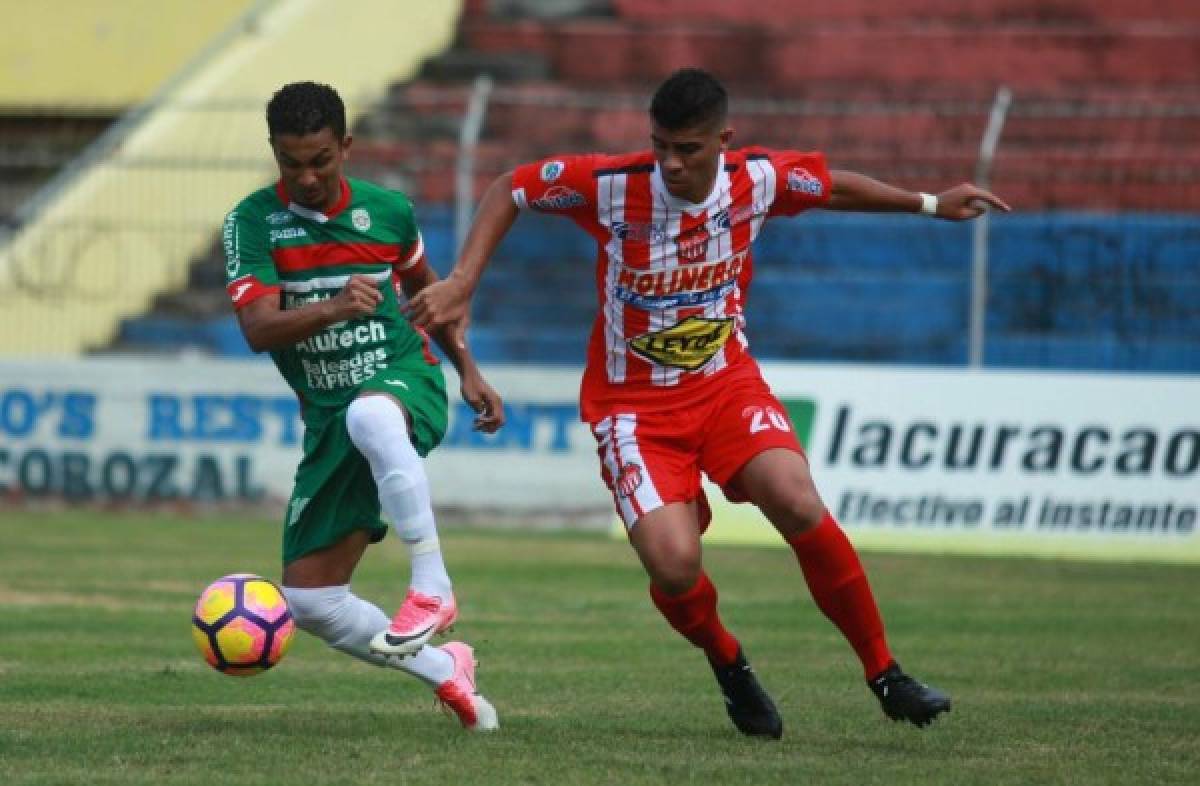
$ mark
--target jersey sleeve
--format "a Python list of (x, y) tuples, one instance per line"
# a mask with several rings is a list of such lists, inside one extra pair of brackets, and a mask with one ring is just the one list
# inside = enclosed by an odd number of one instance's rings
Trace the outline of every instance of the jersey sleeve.
[(597, 156), (577, 155), (553, 157), (522, 165), (514, 170), (512, 180), (512, 197), (519, 210), (533, 210), (544, 213), (565, 215), (578, 221), (596, 215), (596, 183), (593, 173)]
[(818, 152), (770, 151), (768, 157), (775, 172), (775, 198), (768, 216), (793, 216), (807, 209), (821, 207), (827, 204), (830, 198), (832, 186), (831, 176), (827, 166), (824, 154)]
[(399, 239), (399, 246), (397, 260), (393, 267), (393, 277), (398, 279), (419, 270), (425, 259), (425, 248), (422, 236), (416, 221), (411, 199), (399, 192), (393, 192), (400, 205), (397, 218), (397, 232)]
[(223, 226), (222, 237), (226, 268), (226, 287), (235, 309), (240, 309), (260, 298), (280, 291), (279, 277), (274, 262), (269, 253), (266, 220), (260, 216), (258, 220), (244, 205), (240, 205), (227, 215)]

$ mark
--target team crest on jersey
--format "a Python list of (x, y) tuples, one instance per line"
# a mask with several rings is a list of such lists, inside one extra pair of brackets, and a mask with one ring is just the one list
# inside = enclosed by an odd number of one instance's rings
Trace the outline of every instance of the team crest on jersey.
[(565, 164), (561, 161), (556, 160), (554, 161), (549, 161), (543, 164), (540, 171), (540, 177), (543, 182), (549, 183), (558, 179), (562, 174), (565, 169)]
[(543, 196), (531, 201), (531, 205), (544, 210), (567, 209), (587, 205), (586, 199), (578, 192), (562, 185), (550, 187)]
[(351, 211), (351, 220), (352, 224), (357, 230), (365, 232), (371, 228), (371, 219), (368, 211), (364, 208), (356, 208)]
[(625, 464), (621, 467), (615, 482), (616, 490), (618, 495), (624, 498), (632, 496), (641, 485), (643, 481), (643, 475), (641, 466), (632, 462)]
[(663, 330), (646, 333), (629, 340), (630, 347), (640, 355), (658, 364), (693, 371), (702, 368), (720, 351), (733, 333), (733, 322), (732, 318), (714, 319), (695, 316), (690, 316), (680, 322)]
[(276, 211), (266, 215), (266, 220), (270, 225), (278, 226), (289, 222), (292, 220), (293, 214), (289, 211)]
[(680, 236), (677, 241), (677, 256), (681, 262), (689, 264), (703, 261), (707, 255), (708, 243), (711, 236), (706, 227), (701, 225), (684, 235)]
[(799, 192), (814, 196), (822, 195), (824, 187), (820, 179), (803, 167), (793, 167), (789, 172), (787, 178), (787, 186), (788, 190)]

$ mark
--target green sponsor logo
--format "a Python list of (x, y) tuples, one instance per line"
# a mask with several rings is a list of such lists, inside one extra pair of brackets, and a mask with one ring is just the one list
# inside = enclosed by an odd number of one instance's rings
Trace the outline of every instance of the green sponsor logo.
[(816, 411), (816, 401), (808, 398), (785, 398), (781, 400), (799, 441), (806, 451), (809, 450), (811, 433)]

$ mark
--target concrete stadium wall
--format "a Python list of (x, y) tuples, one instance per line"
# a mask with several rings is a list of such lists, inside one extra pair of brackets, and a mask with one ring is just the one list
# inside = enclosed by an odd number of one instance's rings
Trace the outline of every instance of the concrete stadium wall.
[(169, 77), (200, 52), (208, 42), (254, 4), (257, 0), (208, 0), (202, 4), (166, 2), (155, 0), (60, 0), (50, 3), (5, 3), (4, 24), (0, 26), (0, 108), (64, 110), (74, 107), (120, 109), (145, 100)]

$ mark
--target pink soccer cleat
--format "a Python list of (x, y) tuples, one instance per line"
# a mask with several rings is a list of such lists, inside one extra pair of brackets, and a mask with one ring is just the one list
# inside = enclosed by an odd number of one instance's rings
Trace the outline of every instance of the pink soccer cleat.
[(437, 688), (435, 692), (438, 699), (455, 713), (465, 729), (473, 731), (491, 731), (499, 728), (497, 712), (487, 699), (476, 692), (475, 673), (476, 664), (471, 647), (465, 643), (455, 641), (443, 645), (441, 649), (451, 655), (455, 663), (453, 676)]
[(372, 651), (382, 654), (404, 656), (413, 654), (426, 644), (433, 635), (447, 630), (455, 623), (458, 613), (456, 601), (453, 594), (446, 600), (420, 593), (410, 589), (388, 628), (373, 637), (370, 644)]

